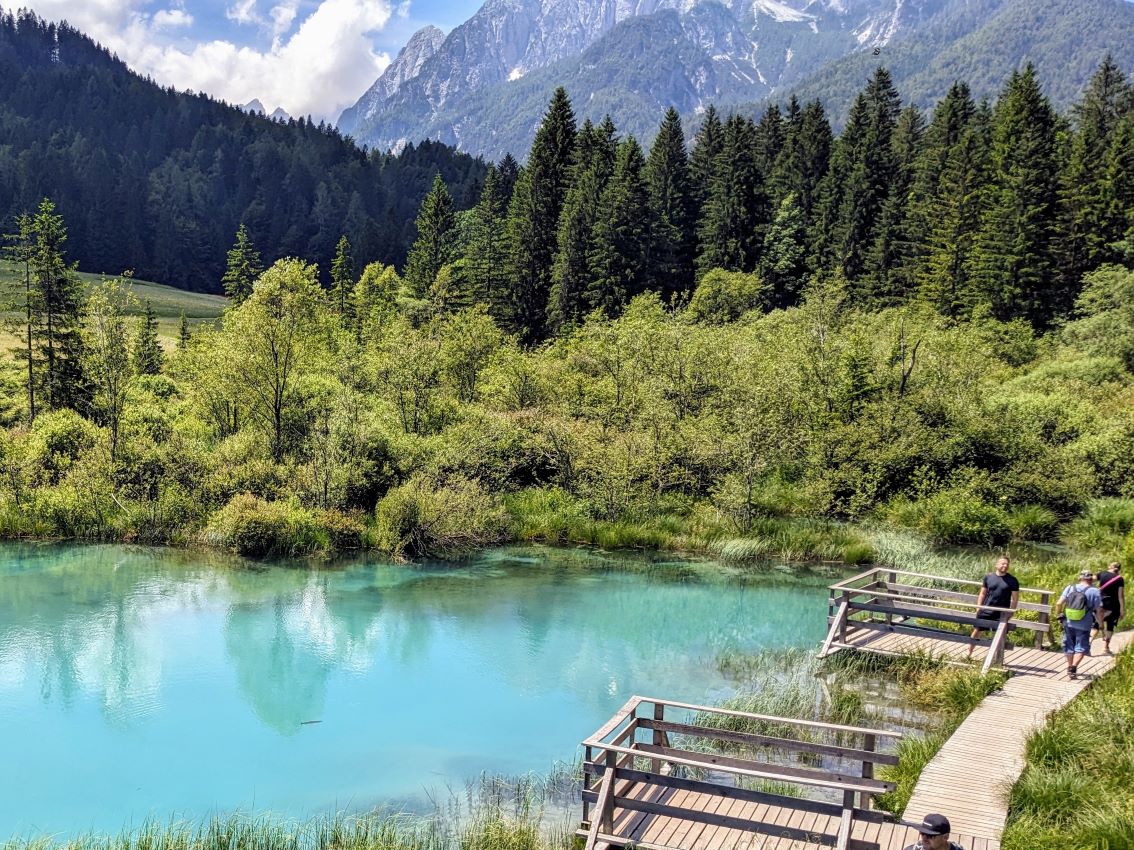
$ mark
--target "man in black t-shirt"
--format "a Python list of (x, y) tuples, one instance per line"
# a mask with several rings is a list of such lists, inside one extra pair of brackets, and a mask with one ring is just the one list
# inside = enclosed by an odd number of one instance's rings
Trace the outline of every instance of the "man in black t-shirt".
[[(1020, 585), (1018, 580), (1008, 572), (1010, 563), (1008, 556), (1004, 555), (997, 560), (994, 571), (985, 576), (976, 602), (978, 619), (999, 621), (1011, 618), (1018, 604)], [(971, 633), (967, 657), (972, 658), (975, 642), (986, 629), (976, 626)], [(989, 609), (1012, 609), (1010, 611), (987, 610)]]
[(1105, 618), (1103, 628), (1104, 650), (1110, 653), (1110, 641), (1120, 619), (1125, 616), (1125, 609), (1124, 578), (1121, 574), (1121, 563), (1113, 562), (1104, 570), (1099, 572), (1096, 577), (1097, 585), (1102, 597), (1102, 603), (1105, 610)]

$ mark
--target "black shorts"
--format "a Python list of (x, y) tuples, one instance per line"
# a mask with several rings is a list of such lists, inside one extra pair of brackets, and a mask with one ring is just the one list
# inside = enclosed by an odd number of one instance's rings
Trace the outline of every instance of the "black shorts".
[[(977, 610), (977, 619), (993, 621), (999, 623), (1002, 612), (985, 610)], [(976, 630), (987, 631), (995, 630), (996, 626), (975, 626)]]
[(1119, 619), (1120, 621), (1120, 613), (1118, 609), (1112, 611), (1108, 610), (1106, 614), (1105, 625), (1106, 630), (1112, 632), (1117, 630)]

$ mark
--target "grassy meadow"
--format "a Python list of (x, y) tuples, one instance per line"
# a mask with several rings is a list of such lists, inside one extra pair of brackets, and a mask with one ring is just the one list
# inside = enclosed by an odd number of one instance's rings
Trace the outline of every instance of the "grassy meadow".
[[(130, 279), (128, 287), (134, 299), (129, 308), (130, 315), (142, 315), (148, 301), (158, 318), (159, 339), (167, 349), (175, 344), (179, 335), (180, 319), (183, 312), (191, 328), (213, 323), (221, 314), (228, 299), (219, 295), (191, 292), (154, 282)], [(7, 350), (20, 345), (23, 317), (19, 307), (23, 302), (23, 281), (21, 271), (10, 262), (0, 259), (0, 349)], [(109, 277), (79, 271), (78, 276), (88, 292)]]

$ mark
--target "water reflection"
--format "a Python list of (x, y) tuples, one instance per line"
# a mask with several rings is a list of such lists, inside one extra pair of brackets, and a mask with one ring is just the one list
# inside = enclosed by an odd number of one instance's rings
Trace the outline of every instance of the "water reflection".
[(716, 566), (533, 548), (491, 551), (472, 563), (408, 567), (363, 561), (316, 569), (307, 564), (254, 565), (220, 556), (129, 547), (0, 546), (0, 749), (27, 771), (0, 773), (0, 835), (31, 830), (119, 829), (127, 818), (203, 813), (251, 804), (294, 815), (412, 795), (430, 783), (458, 782), (485, 769), (519, 773), (573, 758), (576, 743), (635, 692), (692, 700), (712, 699), (731, 687), (712, 662), (722, 652), (811, 646), (822, 637), (826, 578), (753, 578), (723, 572)]

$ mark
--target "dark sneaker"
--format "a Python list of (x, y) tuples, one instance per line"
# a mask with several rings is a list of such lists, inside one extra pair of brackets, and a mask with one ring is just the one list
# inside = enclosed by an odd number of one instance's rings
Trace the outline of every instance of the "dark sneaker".
[(1077, 679), (1077, 667), (1068, 667), (1067, 671), (1069, 678), (1073, 679)]

